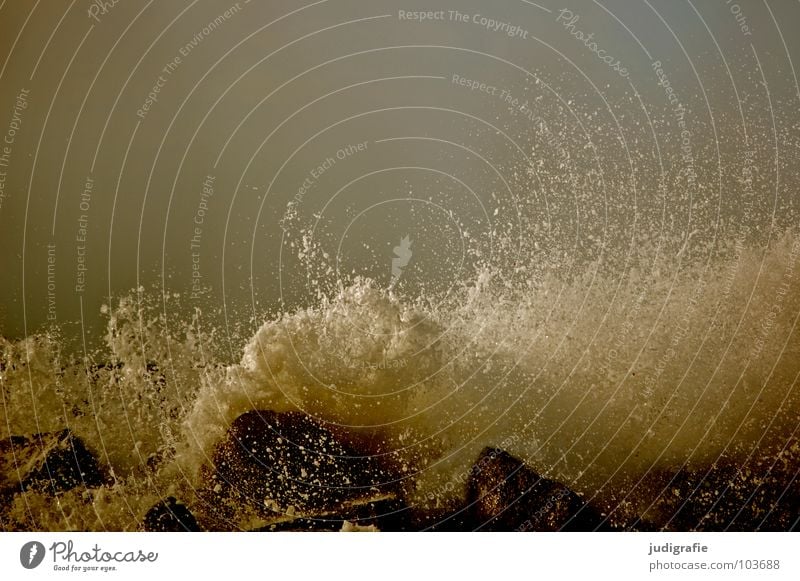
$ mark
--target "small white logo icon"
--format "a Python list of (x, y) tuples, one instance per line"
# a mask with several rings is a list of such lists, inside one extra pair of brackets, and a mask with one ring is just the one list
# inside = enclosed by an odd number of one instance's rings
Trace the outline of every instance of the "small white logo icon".
[(23, 567), (27, 569), (33, 569), (39, 566), (45, 557), (45, 548), (43, 544), (37, 541), (33, 541), (24, 544), (20, 552), (20, 561)]

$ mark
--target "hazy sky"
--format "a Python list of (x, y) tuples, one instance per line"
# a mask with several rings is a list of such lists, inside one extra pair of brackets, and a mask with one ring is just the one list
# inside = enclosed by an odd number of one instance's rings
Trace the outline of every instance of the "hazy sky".
[[(51, 320), (76, 330), (82, 308), (85, 327), (94, 334), (101, 325), (100, 305), (140, 285), (181, 294), (184, 308), (227, 309), (231, 320), (246, 321), (253, 299), (260, 312), (306, 304), (315, 295), (297, 253), (309, 228), (321, 254), (312, 254), (311, 267), (322, 279), (363, 274), (390, 285), (393, 248), (409, 235), (415, 258), (403, 283), (409, 291), (428, 286), (441, 290), (464, 273), (469, 262), (492, 251), (492, 237), (520, 229), (520, 212), (530, 221), (544, 199), (556, 220), (581, 220), (580, 236), (629, 225), (634, 201), (646, 220), (670, 224), (675, 231), (710, 228), (723, 216), (735, 215), (748, 192), (743, 171), (751, 163), (756, 203), (747, 218), (760, 228), (795, 210), (799, 90), (794, 70), (800, 65), (800, 4), (787, 2), (661, 1), (554, 2), (446, 0), (437, 3), (333, 0), (304, 4), (294, 1), (119, 2), (115, 3), (8, 1), (0, 9), (0, 129), (5, 139), (0, 165), (0, 333), (12, 338), (36, 331)], [(603, 195), (588, 181), (595, 172), (606, 177)], [(610, 208), (610, 221), (597, 217)]]

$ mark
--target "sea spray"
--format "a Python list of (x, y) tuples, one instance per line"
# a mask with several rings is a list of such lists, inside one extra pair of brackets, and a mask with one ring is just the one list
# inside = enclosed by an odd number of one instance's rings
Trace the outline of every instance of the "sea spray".
[[(632, 264), (624, 273), (609, 274), (592, 262), (571, 276), (530, 267), (528, 286), (509, 285), (507, 278), (484, 267), (445, 302), (410, 300), (366, 279), (355, 280), (310, 307), (266, 320), (243, 346), (239, 362), (224, 361), (217, 333), (204, 330), (200, 314), (184, 323), (166, 319), (156, 298), (141, 290), (109, 307), (106, 348), (86, 355), (63, 353), (57, 332), (2, 343), (3, 437), (70, 427), (115, 474), (116, 485), (95, 490), (66, 492), (54, 503), (32, 491), (14, 498), (11, 527), (56, 530), (135, 529), (149, 505), (171, 493), (191, 504), (212, 451), (236, 416), (250, 409), (302, 410), (321, 420), (368, 454), (381, 458), (399, 473), (406, 500), (420, 507), (447, 507), (463, 496), (463, 480), (483, 447), (501, 445), (548, 477), (561, 480), (626, 521), (658, 498), (658, 492), (635, 487), (648, 473), (709, 466), (722, 458), (734, 463), (791, 446), (800, 411), (794, 380), (800, 368), (800, 343), (794, 321), (800, 307), (797, 281), (799, 237), (789, 230), (766, 247), (750, 246), (734, 253), (718, 252), (715, 260), (676, 263), (672, 256)], [(405, 366), (385, 366), (385, 361), (405, 361)], [(202, 520), (202, 503), (193, 505)]]

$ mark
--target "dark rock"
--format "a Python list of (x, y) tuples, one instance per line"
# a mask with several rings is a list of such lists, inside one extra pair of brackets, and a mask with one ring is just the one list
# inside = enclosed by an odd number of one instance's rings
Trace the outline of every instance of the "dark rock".
[(80, 438), (74, 436), (70, 430), (66, 429), (58, 432), (38, 434), (29, 437), (15, 436), (0, 442), (0, 496), (7, 497), (30, 489), (45, 492), (60, 493), (82, 485), (88, 487), (96, 487), (107, 483), (107, 477), (92, 454), (86, 447)]
[(467, 523), (472, 523), (472, 529), (490, 531), (581, 531), (605, 530), (604, 520), (599, 513), (565, 485), (544, 478), (515, 457), (500, 449), (486, 448), (480, 455), (467, 480)]
[(392, 498), (376, 498), (376, 499), (360, 501), (351, 505), (342, 507), (336, 514), (320, 515), (313, 517), (287, 518), (256, 529), (257, 532), (309, 531), (327, 532), (337, 532), (341, 531), (349, 526), (367, 528), (385, 532), (394, 532), (408, 530), (405, 525), (408, 508), (399, 500)]
[(400, 499), (375, 500), (357, 506), (345, 516), (347, 521), (360, 526), (373, 526), (384, 532), (404, 532), (413, 530), (409, 525), (412, 509)]
[(174, 497), (168, 497), (153, 506), (145, 515), (143, 521), (143, 527), (146, 532), (193, 532), (201, 530), (194, 516), (185, 505), (178, 503)]
[(637, 529), (648, 526), (657, 530), (718, 532), (723, 531), (792, 531), (798, 528), (800, 509), (800, 486), (797, 481), (797, 467), (800, 460), (800, 448), (788, 446), (780, 451), (765, 451), (760, 454), (753, 454), (746, 464), (734, 459), (721, 457), (710, 467), (699, 469), (682, 468), (674, 472), (657, 472), (642, 482), (637, 493), (643, 497), (650, 499), (649, 508), (635, 525)]
[(277, 521), (265, 526), (254, 529), (252, 532), (340, 532), (344, 524), (344, 519), (338, 518), (325, 519), (321, 518), (316, 519), (300, 517), (294, 519)]
[(429, 509), (427, 510), (417, 509), (411, 512), (411, 525), (408, 530), (431, 532), (465, 532), (475, 530), (479, 524), (475, 521), (471, 512), (466, 506), (460, 506), (457, 510), (453, 511), (438, 509)]
[(338, 514), (340, 524), (347, 516), (344, 512), (357, 501), (365, 502), (384, 495), (394, 496), (388, 483), (394, 478), (370, 457), (360, 455), (315, 419), (298, 412), (277, 413), (269, 411), (253, 411), (244, 414), (233, 422), (224, 441), (218, 445), (213, 456), (213, 468), (207, 472), (207, 487), (203, 500), (212, 507), (210, 516), (217, 521), (235, 520), (238, 507), (245, 505), (268, 521), (282, 517), (293, 521), (301, 518), (326, 519), (325, 515)]

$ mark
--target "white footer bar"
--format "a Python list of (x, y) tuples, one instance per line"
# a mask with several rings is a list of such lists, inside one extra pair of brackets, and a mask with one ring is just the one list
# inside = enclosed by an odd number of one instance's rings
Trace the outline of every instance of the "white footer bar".
[(330, 581), (340, 579), (454, 579), (527, 579), (572, 578), (630, 580), (669, 578), (724, 579), (800, 579), (800, 536), (789, 533), (479, 533), (378, 533), (356, 534), (312, 533), (5, 533), (0, 534), (0, 569), (3, 579), (106, 579), (110, 580), (173, 579), (187, 580), (186, 574), (212, 580), (297, 578)]

